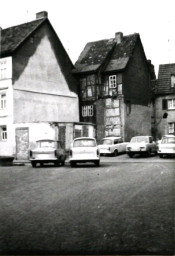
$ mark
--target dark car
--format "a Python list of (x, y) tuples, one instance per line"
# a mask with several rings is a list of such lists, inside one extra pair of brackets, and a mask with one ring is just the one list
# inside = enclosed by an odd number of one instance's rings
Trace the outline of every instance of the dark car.
[(36, 167), (37, 164), (43, 165), (45, 163), (53, 163), (57, 166), (62, 165), (64, 165), (66, 158), (66, 154), (64, 149), (62, 148), (61, 143), (60, 141), (52, 140), (48, 140), (44, 139), (46, 140), (40, 140), (36, 141), (37, 146), (36, 147), (34, 150), (30, 150), (30, 160), (33, 167)]

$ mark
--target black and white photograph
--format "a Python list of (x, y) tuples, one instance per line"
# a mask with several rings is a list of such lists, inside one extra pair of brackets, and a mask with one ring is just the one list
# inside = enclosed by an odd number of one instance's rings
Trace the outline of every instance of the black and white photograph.
[(0, 255), (106, 255), (175, 255), (175, 28), (175, 0), (16, 0), (0, 0)]

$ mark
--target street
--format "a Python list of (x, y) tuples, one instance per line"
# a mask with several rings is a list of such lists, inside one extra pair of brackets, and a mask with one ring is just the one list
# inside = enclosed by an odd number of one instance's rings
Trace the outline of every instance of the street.
[(175, 208), (175, 158), (169, 159), (159, 159), (157, 155), (147, 158), (135, 157), (131, 159), (124, 155), (116, 157), (101, 157), (101, 167), (96, 167), (92, 164), (81, 164), (75, 168), (71, 168), (68, 161), (64, 167), (45, 166), (45, 167), (32, 168), (30, 164), (23, 166), (0, 167), (0, 254), (103, 254), (174, 254), (175, 234), (174, 218)]

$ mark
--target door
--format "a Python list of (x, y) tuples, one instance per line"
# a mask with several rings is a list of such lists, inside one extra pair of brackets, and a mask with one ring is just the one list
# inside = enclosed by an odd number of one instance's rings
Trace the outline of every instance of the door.
[(59, 129), (59, 139), (61, 142), (61, 144), (64, 150), (66, 147), (66, 126), (60, 126)]
[(25, 160), (29, 159), (29, 129), (27, 128), (16, 128), (16, 158), (19, 160)]

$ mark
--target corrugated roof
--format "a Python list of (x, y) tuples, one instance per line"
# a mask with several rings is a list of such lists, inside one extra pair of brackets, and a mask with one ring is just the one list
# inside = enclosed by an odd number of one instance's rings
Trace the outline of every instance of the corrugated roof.
[(134, 48), (139, 34), (136, 33), (131, 35), (125, 36), (124, 35), (120, 44), (117, 44), (114, 38), (107, 40), (102, 40), (94, 42), (91, 42), (86, 45), (79, 58), (75, 64), (75, 68), (74, 72), (80, 73), (81, 72), (94, 71), (100, 67), (108, 57), (110, 55), (107, 65), (104, 71), (107, 71), (120, 70), (125, 68), (128, 62), (129, 58), (132, 54)]
[(12, 54), (15, 49), (34, 31), (39, 25), (43, 23), (47, 18), (42, 18), (44, 19), (39, 19), (34, 21), (19, 25), (11, 27), (4, 29), (2, 29), (1, 34), (0, 41), (1, 39), (0, 56), (3, 57), (8, 56)]
[(175, 93), (175, 88), (171, 88), (171, 75), (175, 75), (175, 63), (171, 63), (173, 64), (163, 64), (159, 65), (158, 80), (157, 78), (155, 92), (157, 94), (168, 94)]

